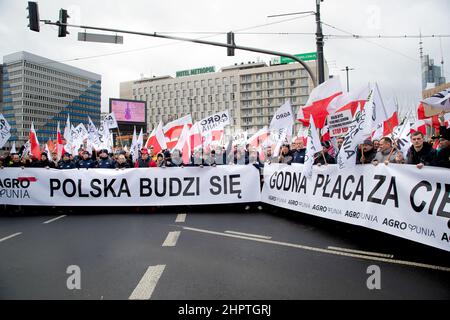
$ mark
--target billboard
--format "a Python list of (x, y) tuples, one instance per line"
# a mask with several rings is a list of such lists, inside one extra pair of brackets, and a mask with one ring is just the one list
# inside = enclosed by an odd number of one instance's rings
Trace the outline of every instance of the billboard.
[(110, 112), (114, 112), (116, 119), (118, 123), (135, 124), (145, 124), (146, 122), (147, 111), (146, 108), (146, 101), (130, 100), (120, 99), (116, 99), (110, 98)]

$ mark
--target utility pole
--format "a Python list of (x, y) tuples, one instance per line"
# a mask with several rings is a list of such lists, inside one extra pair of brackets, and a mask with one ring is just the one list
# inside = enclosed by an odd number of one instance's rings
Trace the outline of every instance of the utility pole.
[(315, 13), (317, 29), (316, 30), (316, 40), (318, 69), (318, 84), (324, 83), (325, 79), (324, 70), (324, 66), (323, 37), (322, 28), (321, 24), (320, 15), (320, 3), (324, 0), (316, 0), (316, 11)]
[(268, 18), (285, 16), (303, 14), (311, 13), (315, 15), (316, 23), (316, 41), (317, 61), (317, 65), (318, 83), (316, 84), (320, 84), (325, 81), (324, 62), (324, 53), (323, 49), (324, 41), (323, 42), (324, 37), (322, 32), (322, 28), (320, 14), (320, 4), (324, 0), (316, 0), (316, 11), (308, 11), (288, 13), (282, 14), (272, 15), (268, 16)]
[(349, 70), (354, 70), (354, 68), (350, 68), (347, 66), (346, 65), (345, 69), (341, 69), (341, 71), (346, 71), (347, 88), (347, 92), (349, 92)]

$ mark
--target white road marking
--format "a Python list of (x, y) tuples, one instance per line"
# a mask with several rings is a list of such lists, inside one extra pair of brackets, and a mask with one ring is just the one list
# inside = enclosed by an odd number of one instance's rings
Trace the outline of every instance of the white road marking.
[(129, 298), (131, 300), (149, 300), (156, 286), (158, 281), (162, 274), (166, 266), (167, 265), (157, 265), (155, 266), (149, 266), (147, 270), (136, 287), (133, 291)]
[(376, 256), (380, 257), (389, 258), (391, 259), (395, 256), (391, 254), (386, 254), (374, 252), (357, 250), (344, 248), (337, 247), (331, 246), (326, 247), (331, 250), (341, 251), (346, 252), (362, 254), (372, 256)]
[(52, 222), (60, 219), (64, 217), (66, 217), (66, 215), (63, 215), (59, 216), (55, 218), (48, 220), (42, 223), (44, 224), (48, 224)]
[(170, 247), (175, 246), (180, 235), (181, 231), (172, 231), (171, 233), (170, 231), (166, 238), (163, 244), (161, 245), (164, 247), (168, 246)]
[(232, 231), (225, 231), (225, 233), (235, 234), (240, 235), (252, 237), (257, 238), (266, 239), (270, 239), (273, 237), (258, 235), (254, 234), (244, 233)]
[(186, 214), (181, 214), (181, 213), (177, 215), (175, 222), (177, 223), (181, 222), (185, 222), (186, 218)]
[(0, 242), (2, 242), (6, 240), (10, 239), (23, 233), (21, 232), (19, 232), (8, 236), (1, 239), (0, 238)]
[(427, 264), (408, 261), (388, 259), (380, 257), (370, 256), (358, 254), (349, 253), (337, 251), (321, 248), (302, 245), (265, 239), (259, 239), (245, 236), (235, 235), (213, 231), (195, 228), (187, 227), (182, 227), (183, 229), (203, 233), (243, 239), (272, 244), (296, 248), (317, 252), (336, 255), (355, 258), (367, 260), (378, 261), (394, 264), (404, 265), (424, 268), (442, 271), (450, 272), (450, 267), (446, 267)]

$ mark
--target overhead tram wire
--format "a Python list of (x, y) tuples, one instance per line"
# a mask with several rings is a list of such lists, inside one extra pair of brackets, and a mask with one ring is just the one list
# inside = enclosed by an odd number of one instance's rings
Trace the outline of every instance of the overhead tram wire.
[[(151, 49), (183, 43), (182, 41), (173, 41), (173, 42), (157, 45), (147, 47), (139, 48), (108, 53), (90, 56), (53, 61), (45, 64), (61, 63), (65, 62), (78, 61), (109, 56), (124, 54), (134, 52), (142, 51)], [(309, 16), (313, 14), (307, 14), (307, 15), (286, 19), (258, 25), (256, 25), (234, 30), (237, 32), (249, 30), (267, 26), (300, 19), (301, 19)], [(202, 37), (197, 38), (197, 40), (205, 39), (224, 34), (227, 32), (209, 32), (209, 35)], [(155, 32), (158, 33), (163, 34), (163, 32)], [(165, 34), (169, 34), (166, 32)]]
[[(411, 57), (401, 52), (396, 50), (382, 45), (375, 42), (369, 40), (365, 38), (359, 38), (362, 40), (380, 47), (384, 49), (398, 54), (417, 63), (418, 61), (418, 59)], [(323, 24), (329, 27), (347, 34), (350, 35), (356, 39), (359, 39), (356, 34), (350, 32), (334, 26), (329, 24), (322, 21), (322, 25)]]

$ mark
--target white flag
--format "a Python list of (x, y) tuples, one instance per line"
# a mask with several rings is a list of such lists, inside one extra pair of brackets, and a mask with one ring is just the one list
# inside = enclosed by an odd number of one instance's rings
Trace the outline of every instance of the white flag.
[(140, 150), (143, 148), (143, 130), (141, 126), (140, 132), (137, 139), (137, 149)]
[(68, 113), (67, 118), (66, 125), (65, 127), (63, 136), (66, 141), (66, 143), (70, 143), (72, 141), (71, 130), (72, 126), (70, 122), (70, 116)]
[(133, 162), (134, 162), (138, 159), (139, 153), (139, 149), (138, 149), (136, 131), (136, 127), (134, 127), (133, 135), (132, 140), (131, 146), (130, 149), (130, 154)]
[(422, 102), (440, 110), (450, 110), (450, 88), (448, 88), (432, 96), (423, 100)]
[(292, 111), (292, 107), (289, 100), (277, 109), (271, 121), (269, 128), (271, 141), (277, 145), (273, 151), (273, 156), (278, 156), (281, 145), (290, 141), (292, 136), (292, 132), (294, 121), (294, 116)]
[(106, 121), (101, 121), (100, 125), (98, 129), (99, 139), (101, 144), (100, 149), (107, 149), (109, 153), (110, 151), (111, 153), (112, 149), (110, 133), (108, 125)]
[(247, 131), (243, 131), (234, 135), (233, 140), (232, 146), (241, 146), (245, 147), (246, 143), (247, 143), (248, 135)]
[(304, 168), (303, 175), (310, 179), (312, 176), (312, 172), (314, 161), (314, 155), (323, 149), (312, 115), (311, 115), (309, 120), (308, 137), (305, 155)]
[(108, 128), (111, 129), (118, 128), (118, 126), (116, 118), (114, 112), (111, 112), (104, 117), (104, 121), (106, 121), (108, 125)]
[(225, 126), (230, 124), (230, 118), (228, 110), (225, 110), (204, 118), (199, 121), (199, 128), (202, 135), (204, 135), (208, 132), (215, 130), (220, 130), (224, 128)]
[(2, 148), (6, 143), (11, 136), (10, 131), (11, 127), (7, 121), (1, 113), (0, 116), (0, 148)]
[(101, 144), (98, 131), (94, 124), (89, 116), (88, 115), (88, 120), (89, 122), (87, 127), (88, 135), (87, 144), (87, 148), (93, 150), (97, 150), (101, 148)]
[(372, 109), (372, 104), (373, 96), (371, 95), (369, 99), (366, 103), (364, 109), (358, 109), (355, 114), (353, 118), (352, 122), (349, 126), (349, 129), (344, 137), (344, 141), (338, 154), (337, 163), (340, 169), (355, 167), (356, 163), (357, 149), (358, 145), (364, 142), (364, 140), (370, 137), (371, 133), (367, 134), (364, 129), (366, 129), (368, 115), (367, 117), (366, 111)]
[(10, 151), (10, 154), (14, 154), (17, 153), (16, 146), (16, 145), (15, 141), (14, 141)]

